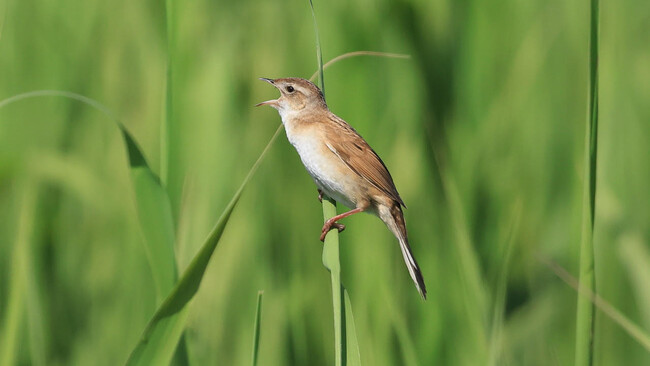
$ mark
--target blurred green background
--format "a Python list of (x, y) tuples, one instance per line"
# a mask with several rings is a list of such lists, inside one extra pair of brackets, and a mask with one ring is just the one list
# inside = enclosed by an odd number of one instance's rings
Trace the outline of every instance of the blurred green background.
[[(538, 259), (550, 258), (575, 275), (578, 271), (588, 76), (589, 1), (562, 1), (338, 0), (314, 2), (325, 61), (348, 51), (369, 50), (410, 54), (410, 60), (361, 57), (342, 61), (324, 72), (329, 108), (354, 126), (384, 159), (407, 206), (405, 214), (413, 249), (427, 281), (429, 300), (421, 301), (406, 271), (396, 241), (378, 218), (360, 214), (344, 220), (348, 228), (341, 236), (342, 276), (352, 301), (362, 360), (365, 365), (565, 365), (573, 362), (576, 293)], [(153, 281), (137, 222), (126, 153), (117, 128), (106, 115), (79, 102), (58, 97), (38, 97), (13, 103), (0, 108), (0, 350), (13, 349), (19, 365), (113, 365), (124, 363), (156, 305)], [(168, 188), (175, 220), (177, 262), (183, 270), (281, 121), (274, 109), (251, 107), (278, 94), (257, 77), (309, 77), (316, 69), (314, 31), (307, 1), (172, 1), (172, 110)], [(281, 135), (248, 186), (225, 231), (190, 311), (185, 341), (192, 364), (250, 365), (256, 293), (264, 289), (260, 346), (260, 365), (332, 365), (334, 357), (330, 278), (321, 261), (320, 231), (322, 214), (315, 187), (286, 138)], [(160, 128), (165, 116), (167, 45), (164, 1), (2, 0), (0, 12), (0, 100), (29, 91), (47, 89), (71, 91), (99, 101), (117, 115), (140, 144), (151, 166), (160, 174)], [(600, 118), (595, 239), (598, 293), (642, 328), (650, 331), (650, 31), (650, 1), (635, 0), (601, 3)], [(650, 354), (615, 323), (598, 311), (594, 356), (598, 365), (650, 365)]]

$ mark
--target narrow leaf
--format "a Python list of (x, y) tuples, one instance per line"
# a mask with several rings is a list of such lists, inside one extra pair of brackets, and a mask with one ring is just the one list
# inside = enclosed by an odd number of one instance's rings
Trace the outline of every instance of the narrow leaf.
[[(331, 281), (334, 320), (335, 342), (335, 358), (337, 366), (341, 366), (346, 364), (346, 340), (345, 315), (345, 308), (343, 294), (344, 289), (341, 283), (340, 276), (339, 243), (338, 239), (339, 235), (337, 230), (332, 230), (326, 236), (323, 249), (322, 260), (325, 267), (330, 271)], [(324, 221), (336, 215), (336, 202), (327, 196), (322, 198)]]
[(18, 184), (20, 194), (18, 198), (19, 214), (17, 220), (16, 238), (14, 243), (11, 264), (11, 275), (8, 288), (7, 302), (3, 304), (4, 312), (3, 326), (0, 332), (0, 366), (9, 366), (17, 364), (18, 352), (21, 347), (21, 324), (24, 320), (27, 296), (26, 291), (29, 276), (30, 244), (34, 223), (34, 212), (36, 208), (37, 187), (34, 182), (28, 181), (24, 184)]
[(343, 292), (345, 304), (346, 326), (346, 335), (347, 357), (347, 366), (361, 366), (361, 360), (358, 341), (356, 333), (356, 329), (352, 309), (352, 307), (347, 290), (343, 287)]
[[(582, 230), (580, 252), (580, 266), (579, 279), (580, 283), (592, 292), (596, 293), (594, 252), (593, 241), (596, 183), (597, 144), (598, 126), (598, 62), (599, 0), (591, 0), (589, 79), (589, 106), (585, 139), (585, 164), (584, 187), (582, 218)], [(581, 294), (578, 298), (577, 308), (575, 366), (589, 366), (593, 364), (593, 344), (595, 329), (595, 316), (594, 305), (587, 296)]]
[(579, 296), (587, 299), (604, 314), (621, 327), (629, 335), (650, 353), (650, 335), (639, 326), (633, 322), (607, 301), (575, 278), (565, 269), (556, 263), (544, 257), (538, 259), (547, 266), (559, 277), (566, 283), (578, 292)]
[(254, 326), (253, 349), (252, 354), (252, 366), (256, 366), (257, 364), (259, 349), (260, 328), (261, 324), (261, 315), (262, 301), (263, 291), (259, 291), (258, 294), (255, 319)]
[(165, 114), (160, 131), (160, 144), (161, 174), (162, 178), (165, 183), (169, 182), (169, 151), (171, 142), (170, 139), (170, 131), (173, 120), (173, 100), (172, 96), (173, 86), (173, 57), (172, 57), (174, 45), (174, 15), (173, 0), (165, 0), (166, 23), (167, 53), (165, 96)]

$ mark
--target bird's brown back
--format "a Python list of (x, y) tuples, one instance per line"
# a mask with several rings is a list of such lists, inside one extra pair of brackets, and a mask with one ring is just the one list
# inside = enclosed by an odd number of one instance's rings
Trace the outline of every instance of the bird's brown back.
[(323, 124), (324, 129), (327, 139), (328, 148), (342, 160), (348, 167), (351, 171), (360, 176), (399, 204), (405, 206), (396, 188), (391, 175), (382, 160), (363, 138), (359, 135), (355, 129), (342, 119), (327, 110), (327, 114), (319, 117), (319, 122)]

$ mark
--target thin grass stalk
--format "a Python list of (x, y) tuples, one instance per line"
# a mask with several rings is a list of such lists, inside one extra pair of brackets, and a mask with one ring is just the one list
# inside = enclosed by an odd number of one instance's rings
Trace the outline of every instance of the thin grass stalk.
[[(586, 149), (584, 184), (582, 232), (580, 255), (580, 261), (579, 280), (581, 286), (596, 294), (595, 269), (593, 237), (595, 205), (598, 126), (598, 60), (599, 0), (591, 0), (590, 21), (589, 85), (589, 107), (585, 141)], [(595, 305), (587, 296), (580, 292), (577, 303), (576, 337), (575, 366), (589, 366), (593, 364), (593, 347), (595, 328)]]
[[(330, 271), (331, 277), (335, 338), (335, 354), (336, 360), (335, 365), (342, 366), (346, 365), (346, 340), (344, 291), (340, 277), (340, 264), (338, 230), (332, 230), (326, 235), (323, 251), (322, 260), (325, 267)], [(336, 209), (336, 202), (328, 197), (323, 197), (323, 210), (324, 222), (337, 214)]]
[[(372, 51), (353, 51), (338, 56), (332, 59), (323, 65), (322, 69), (323, 71), (333, 64), (345, 59), (350, 58), (362, 56), (367, 56), (382, 57), (404, 59), (409, 59), (412, 57), (410, 55)], [(312, 81), (321, 74), (320, 67), (310, 78), (311, 82)]]
[(253, 347), (252, 354), (252, 366), (256, 366), (257, 364), (259, 349), (260, 328), (261, 324), (261, 315), (262, 303), (263, 291), (259, 291), (258, 294), (257, 300), (256, 313), (254, 327)]
[(314, 27), (315, 32), (316, 48), (317, 57), (318, 71), (321, 91), (325, 97), (324, 71), (324, 68), (322, 58), (322, 53), (319, 34), (314, 8), (312, 0), (309, 0), (310, 6)]
[(4, 6), (2, 10), (2, 14), (0, 17), (0, 39), (1, 41), (2, 37), (4, 26), (6, 22), (6, 17), (8, 10), (8, 1), (4, 1)]
[(572, 276), (567, 270), (551, 260), (545, 257), (540, 256), (538, 260), (549, 268), (562, 280), (575, 290), (583, 297), (588, 298), (590, 302), (604, 314), (621, 327), (626, 333), (643, 347), (646, 351), (650, 353), (650, 335), (639, 326), (628, 318), (610, 303)]
[(172, 80), (173, 70), (172, 58), (173, 42), (173, 0), (166, 0), (165, 4), (166, 18), (167, 55), (166, 76), (165, 105), (165, 116), (160, 131), (160, 174), (163, 185), (167, 185), (169, 178), (169, 165), (170, 127), (173, 116), (172, 91), (173, 84)]
[[(167, 56), (166, 65), (165, 96), (165, 115), (164, 120), (160, 129), (160, 176), (162, 186), (166, 189), (168, 198), (170, 193), (167, 187), (170, 178), (169, 173), (169, 165), (171, 138), (172, 134), (170, 131), (173, 120), (173, 67), (174, 31), (175, 27), (174, 20), (174, 4), (173, 0), (165, 0), (165, 21), (167, 48), (166, 52)], [(174, 364), (183, 365), (189, 364), (189, 358), (185, 336), (183, 335), (174, 354)], [(177, 214), (172, 207), (172, 219)], [(178, 273), (174, 273), (175, 280), (177, 280)], [(170, 224), (175, 228), (175, 221)]]
[(508, 280), (516, 237), (521, 220), (522, 212), (522, 201), (518, 199), (515, 203), (510, 220), (510, 226), (506, 243), (503, 262), (499, 272), (494, 299), (491, 332), (489, 339), (490, 343), (489, 350), (488, 366), (493, 366), (500, 365), (504, 363), (502, 352), (504, 340), (504, 320), (506, 309), (506, 298), (507, 294)]
[[(326, 235), (323, 250), (322, 260), (325, 267), (330, 271), (331, 279), (335, 337), (335, 366), (346, 366), (346, 340), (344, 290), (340, 278), (340, 268), (339, 245), (338, 234), (337, 230), (332, 230)], [(325, 98), (325, 90), (322, 55), (319, 33), (313, 4), (312, 0), (310, 0), (310, 7), (314, 26), (316, 42), (316, 49), (318, 68), (320, 87)], [(322, 203), (323, 209), (324, 222), (337, 214), (336, 209), (336, 202), (332, 199), (328, 197), (323, 197)]]

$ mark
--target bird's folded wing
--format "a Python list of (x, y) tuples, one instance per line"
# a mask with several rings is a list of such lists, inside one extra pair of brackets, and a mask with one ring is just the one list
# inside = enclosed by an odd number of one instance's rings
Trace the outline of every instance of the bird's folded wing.
[[(359, 134), (350, 126), (342, 120), (337, 120), (337, 125), (345, 128), (336, 130), (337, 134), (327, 139), (326, 146), (354, 172), (366, 180), (374, 186), (405, 207), (404, 203), (399, 195), (389, 172), (382, 160)], [(341, 126), (342, 121), (345, 126)]]

